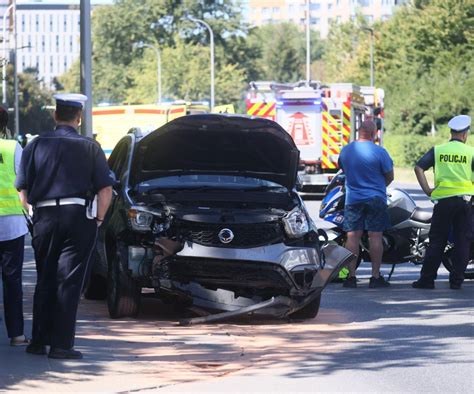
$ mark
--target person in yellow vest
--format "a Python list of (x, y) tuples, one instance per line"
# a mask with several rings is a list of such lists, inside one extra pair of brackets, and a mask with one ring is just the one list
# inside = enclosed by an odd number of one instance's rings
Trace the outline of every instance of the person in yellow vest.
[[(14, 186), (16, 174), (20, 164), (22, 149), (16, 141), (0, 138), (0, 267), (2, 271), (4, 313), (8, 337), (12, 346), (21, 346), (29, 343), (24, 334), (23, 306), (22, 273), (24, 250), (24, 241), (27, 230), (26, 222), (22, 210), (22, 205), (17, 191)], [(4, 109), (0, 107), (0, 135), (5, 136), (5, 131), (8, 120), (8, 115)]]
[[(426, 153), (417, 163), (415, 167), (415, 173), (422, 189), (434, 202), (433, 214), (429, 236), (430, 243), (427, 249), (419, 279), (412, 284), (413, 288), (424, 289), (434, 289), (434, 283), (448, 239), (449, 234), (452, 229), (454, 236), (454, 255), (453, 262), (454, 268), (449, 277), (450, 289), (460, 289), (464, 278), (464, 272), (468, 263), (469, 255), (472, 224), (471, 201), (474, 194), (474, 188), (472, 180), (474, 166), (473, 162), (474, 154), (474, 148), (465, 144), (472, 119), (466, 115), (458, 115), (451, 119), (448, 124), (451, 130), (451, 140), (444, 144), (436, 146)], [(434, 166), (434, 178), (435, 186), (433, 190), (429, 185), (424, 172)]]

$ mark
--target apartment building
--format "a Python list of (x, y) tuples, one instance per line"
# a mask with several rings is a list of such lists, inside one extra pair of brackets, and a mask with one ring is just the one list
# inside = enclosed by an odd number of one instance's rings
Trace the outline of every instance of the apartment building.
[(248, 0), (248, 10), (249, 22), (255, 26), (259, 26), (270, 23), (275, 23), (287, 21), (291, 21), (303, 27), (306, 23), (307, 2), (309, 2), (310, 25), (312, 29), (318, 31), (323, 38), (327, 36), (331, 23), (335, 23), (346, 22), (356, 17), (357, 13), (362, 13), (369, 23), (379, 19), (384, 20), (388, 19), (400, 5), (407, 2), (407, 0)]
[[(69, 68), (80, 56), (80, 0), (17, 0), (17, 24), (18, 72), (22, 72), (26, 69), (33, 68), (38, 69), (38, 76), (46, 86), (51, 87), (54, 78), (66, 72)], [(13, 25), (10, 20), (10, 14), (6, 12), (8, 6), (11, 1), (1, 1), (0, 6), (1, 18), (6, 17), (6, 24), (8, 30), (6, 48), (8, 54), (13, 48)], [(112, 4), (113, 0), (91, 0), (91, 7), (107, 4)]]

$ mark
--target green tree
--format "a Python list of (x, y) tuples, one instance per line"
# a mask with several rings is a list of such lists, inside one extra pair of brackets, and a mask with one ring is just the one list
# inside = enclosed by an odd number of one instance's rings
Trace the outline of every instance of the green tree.
[[(38, 74), (36, 69), (28, 69), (23, 73), (18, 74), (18, 102), (20, 110), (19, 115), (19, 130), (20, 134), (39, 134), (43, 132), (52, 130), (54, 123), (51, 107), (53, 103), (52, 92), (41, 86), (41, 81), (38, 80)], [(11, 108), (14, 101), (14, 96), (13, 65), (7, 65), (7, 100)], [(14, 116), (10, 112), (9, 127), (11, 131), (14, 127)]]
[[(208, 46), (196, 45), (177, 38), (175, 47), (168, 47), (163, 49), (161, 54), (162, 60), (162, 87), (163, 97), (168, 100), (182, 99), (187, 100), (209, 100), (210, 88), (210, 55)], [(151, 49), (144, 50), (144, 58), (139, 57), (130, 65), (128, 74), (132, 81), (131, 87), (127, 91), (127, 102), (134, 103), (145, 103), (156, 102), (157, 70), (155, 53)], [(245, 72), (236, 65), (226, 64), (216, 67), (215, 89), (216, 93), (216, 104), (237, 103), (240, 99), (241, 92), (245, 84)]]
[[(305, 71), (306, 63), (306, 39), (305, 32), (299, 28), (296, 24), (289, 22), (283, 23), (266, 25), (252, 30), (247, 40), (249, 47), (254, 49), (258, 57), (256, 65), (256, 70), (253, 79), (266, 80), (274, 80), (280, 82), (295, 82), (303, 79), (307, 76)], [(311, 33), (311, 60), (314, 62), (322, 58), (323, 46), (321, 41), (315, 32)]]

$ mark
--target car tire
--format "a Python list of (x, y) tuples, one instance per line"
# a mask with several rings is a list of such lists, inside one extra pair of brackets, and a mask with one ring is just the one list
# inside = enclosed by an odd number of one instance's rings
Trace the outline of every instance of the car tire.
[(109, 314), (111, 318), (134, 317), (138, 315), (140, 306), (141, 294), (141, 288), (135, 280), (128, 275), (124, 268), (127, 262), (127, 249), (126, 245), (119, 244), (112, 253), (112, 257), (109, 262), (108, 267), (107, 292), (107, 302)]
[[(474, 255), (473, 257), (474, 252), (473, 248), (471, 248), (468, 265), (465, 271), (464, 277), (471, 280), (474, 279)], [(452, 272), (453, 270), (453, 263), (452, 259), (453, 251), (451, 248), (447, 253), (444, 254), (442, 258), (442, 262), (444, 266), (448, 271), (448, 272)]]
[(311, 319), (316, 317), (319, 311), (321, 299), (321, 294), (319, 294), (317, 298), (313, 299), (311, 302), (306, 305), (301, 309), (289, 315), (290, 318), (295, 319), (301, 320), (304, 319)]

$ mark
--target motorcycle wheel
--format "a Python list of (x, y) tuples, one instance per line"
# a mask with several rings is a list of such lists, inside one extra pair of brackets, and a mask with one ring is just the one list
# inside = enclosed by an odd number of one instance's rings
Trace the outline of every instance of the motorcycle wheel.
[[(474, 255), (473, 257), (474, 252), (473, 248), (471, 248), (468, 265), (467, 266), (465, 272), (465, 279), (474, 279)], [(451, 248), (447, 253), (446, 252), (442, 259), (442, 262), (445, 268), (450, 272), (452, 272), (453, 268), (453, 264), (452, 257), (453, 252)]]

